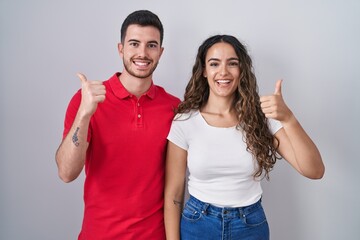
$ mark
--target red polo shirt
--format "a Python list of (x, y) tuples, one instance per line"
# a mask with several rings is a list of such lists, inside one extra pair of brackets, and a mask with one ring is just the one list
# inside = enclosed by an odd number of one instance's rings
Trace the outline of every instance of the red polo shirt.
[[(127, 91), (118, 79), (121, 73), (117, 73), (104, 83), (106, 90), (106, 100), (99, 105), (90, 122), (88, 138), (89, 144), (85, 166), (84, 204), (85, 204), (83, 223), (79, 238), (88, 240), (111, 239), (154, 239), (158, 240), (165, 239), (163, 216), (164, 171), (167, 137), (174, 114), (173, 110), (181, 100), (169, 94), (162, 88), (153, 84), (147, 92), (138, 99)], [(69, 132), (81, 100), (81, 92), (79, 89), (70, 102), (66, 114), (64, 136)]]

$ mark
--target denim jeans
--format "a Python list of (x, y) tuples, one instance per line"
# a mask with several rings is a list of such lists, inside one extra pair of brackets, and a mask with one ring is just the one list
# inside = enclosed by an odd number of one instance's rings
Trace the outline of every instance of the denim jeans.
[(269, 240), (269, 228), (264, 211), (261, 204), (261, 200), (249, 206), (237, 208), (220, 208), (201, 201), (190, 195), (189, 201), (185, 204), (181, 219), (181, 239), (184, 240)]

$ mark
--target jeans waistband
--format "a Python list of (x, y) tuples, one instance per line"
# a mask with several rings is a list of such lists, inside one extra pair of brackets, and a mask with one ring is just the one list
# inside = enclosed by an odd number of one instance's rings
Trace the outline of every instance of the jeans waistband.
[(248, 214), (255, 211), (263, 206), (261, 204), (261, 199), (259, 200), (255, 203), (248, 206), (234, 208), (230, 207), (218, 207), (202, 201), (198, 199), (191, 195), (187, 203), (188, 205), (192, 206), (197, 209), (198, 209), (204, 214), (209, 215), (207, 214), (214, 215), (220, 217), (235, 218), (240, 217), (244, 217)]

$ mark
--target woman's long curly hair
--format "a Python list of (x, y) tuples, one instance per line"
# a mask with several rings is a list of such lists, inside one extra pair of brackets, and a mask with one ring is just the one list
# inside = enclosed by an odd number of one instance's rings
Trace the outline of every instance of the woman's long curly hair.
[(207, 102), (209, 97), (209, 87), (207, 79), (203, 75), (205, 68), (205, 61), (207, 53), (210, 47), (217, 43), (222, 42), (230, 44), (234, 49), (239, 59), (240, 77), (240, 81), (233, 100), (232, 107), (236, 112), (238, 120), (237, 129), (243, 131), (244, 135), (244, 140), (247, 145), (247, 150), (254, 156), (258, 163), (258, 168), (254, 174), (254, 177), (261, 177), (265, 172), (265, 177), (269, 180), (269, 173), (273, 168), (274, 165), (279, 158), (276, 152), (278, 146), (278, 142), (269, 130), (268, 121), (261, 109), (257, 83), (255, 75), (253, 71), (252, 62), (245, 46), (235, 37), (228, 35), (216, 35), (205, 40), (199, 48), (193, 68), (192, 72), (192, 76), (186, 88), (184, 99), (177, 108), (176, 114), (187, 113), (193, 110), (201, 110)]

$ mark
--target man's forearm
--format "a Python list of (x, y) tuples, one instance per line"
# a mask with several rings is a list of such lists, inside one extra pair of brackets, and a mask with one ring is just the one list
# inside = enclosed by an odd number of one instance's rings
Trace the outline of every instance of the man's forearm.
[(58, 168), (59, 177), (65, 182), (70, 182), (77, 178), (81, 172), (84, 166), (85, 162), (86, 154), (88, 146), (87, 137), (88, 131), (89, 119), (77, 117), (74, 122), (72, 127), (67, 135), (60, 145), (56, 153), (56, 160)]

